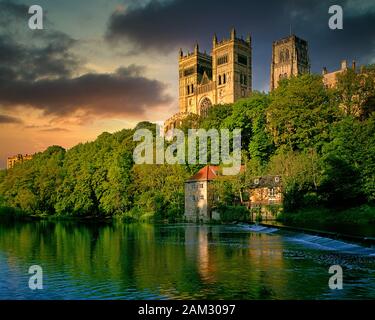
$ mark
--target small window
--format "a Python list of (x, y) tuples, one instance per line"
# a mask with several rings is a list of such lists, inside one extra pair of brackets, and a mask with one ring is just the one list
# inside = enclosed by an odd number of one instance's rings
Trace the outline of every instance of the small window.
[(226, 55), (219, 57), (217, 60), (217, 65), (221, 65), (227, 63), (228, 61), (228, 55)]
[(272, 198), (275, 197), (275, 189), (273, 188), (269, 188), (268, 193), (270, 198), (271, 196)]
[(239, 54), (238, 55), (238, 63), (243, 65), (247, 65), (248, 64), (247, 57), (243, 55)]
[(218, 84), (221, 85), (221, 75), (219, 75), (218, 78)]
[(203, 200), (204, 200), (204, 195), (200, 195), (200, 199)]
[(227, 83), (226, 82), (226, 74), (224, 74), (223, 77), (223, 84)]
[(191, 93), (194, 93), (194, 85), (192, 83), (191, 88)]
[(185, 77), (190, 75), (194, 74), (195, 70), (195, 69), (194, 67), (190, 67), (190, 68), (184, 70), (184, 75)]
[(280, 177), (276, 176), (274, 180), (275, 180), (276, 183), (279, 183), (280, 181)]
[(203, 188), (204, 186), (202, 182), (200, 185), (200, 188)]
[(283, 50), (282, 52), (281, 50), (279, 58), (279, 62), (282, 63), (285, 61), (284, 54)]

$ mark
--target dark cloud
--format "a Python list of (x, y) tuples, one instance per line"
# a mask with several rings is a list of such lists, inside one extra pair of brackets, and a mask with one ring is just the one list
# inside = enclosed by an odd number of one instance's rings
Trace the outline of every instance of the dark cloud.
[[(21, 105), (43, 110), (45, 115), (68, 116), (79, 110), (82, 118), (89, 115), (141, 115), (153, 107), (171, 102), (171, 97), (165, 93), (166, 86), (160, 81), (149, 79), (144, 76), (145, 67), (133, 64), (127, 67), (119, 67), (116, 72), (107, 74), (91, 73), (82, 73), (82, 60), (72, 53), (72, 49), (76, 44), (76, 40), (65, 34), (49, 28), (40, 32), (33, 32), (29, 34), (29, 41), (19, 41), (19, 39), (26, 40), (29, 30), (25, 27), (16, 37), (8, 25), (0, 24), (0, 108), (9, 109), (16, 105)], [(27, 13), (27, 6), (7, 2), (0, 2), (1, 16), (13, 17), (17, 18)]]
[(0, 113), (0, 124), (21, 124), (22, 122), (22, 120), (18, 118), (12, 116), (6, 115), (1, 115)]
[[(123, 11), (116, 10), (109, 19), (106, 37), (111, 43), (130, 42), (139, 50), (143, 50), (161, 53), (176, 49), (181, 46), (186, 49), (192, 49), (194, 42), (198, 40), (202, 48), (211, 49), (211, 38), (214, 33), (218, 33), (219, 37), (227, 37), (231, 27), (235, 26), (239, 34), (250, 32), (253, 37), (253, 71), (255, 82), (259, 86), (268, 82), (269, 69), (272, 46), (272, 41), (288, 35), (292, 26), (293, 33), (309, 41), (313, 72), (320, 72), (322, 67), (326, 65), (330, 68), (338, 68), (341, 58), (357, 59), (362, 63), (368, 63), (374, 58), (375, 34), (372, 26), (375, 19), (374, 0), (324, 0), (320, 1), (302, 0), (266, 0), (262, 1), (254, 0), (235, 0), (231, 1), (195, 0), (186, 1), (182, 0), (153, 0), (145, 5), (133, 6)], [(342, 5), (344, 12), (344, 30), (333, 31), (328, 28), (329, 17), (328, 8), (334, 4)]]
[(140, 115), (147, 111), (150, 107), (166, 104), (171, 102), (171, 98), (165, 93), (166, 86), (162, 83), (158, 81), (149, 79), (143, 76), (134, 74), (135, 70), (142, 69), (133, 65), (128, 68), (124, 67), (118, 69), (116, 73), (102, 74), (98, 74), (90, 73), (76, 78), (48, 79), (36, 81), (26, 81), (20, 80), (0, 82), (0, 103), (5, 107), (10, 107), (14, 105), (26, 105), (43, 110), (45, 114), (67, 116), (78, 110), (83, 110), (86, 114), (109, 115)]

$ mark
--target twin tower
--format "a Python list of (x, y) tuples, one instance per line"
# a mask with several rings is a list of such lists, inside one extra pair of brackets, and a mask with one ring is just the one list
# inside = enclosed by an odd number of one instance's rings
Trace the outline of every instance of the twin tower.
[[(179, 112), (165, 122), (165, 131), (179, 126), (184, 118), (191, 113), (205, 116), (212, 105), (229, 103), (233, 103), (241, 98), (249, 96), (252, 90), (252, 44), (250, 34), (245, 39), (237, 37), (235, 29), (231, 29), (230, 38), (219, 41), (215, 34), (212, 43), (212, 54), (203, 53), (199, 51), (198, 43), (195, 46), (194, 51), (185, 55), (180, 48), (179, 55)], [(310, 66), (307, 41), (292, 35), (273, 43), (270, 82), (270, 90), (274, 90), (281, 79), (310, 72)]]

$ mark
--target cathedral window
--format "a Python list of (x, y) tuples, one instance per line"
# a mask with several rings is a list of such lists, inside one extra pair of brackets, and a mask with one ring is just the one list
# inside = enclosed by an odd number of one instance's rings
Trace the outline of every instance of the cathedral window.
[(221, 75), (219, 75), (218, 78), (218, 85), (221, 85)]
[(225, 55), (218, 57), (217, 61), (217, 65), (221, 65), (227, 63), (228, 61), (228, 55)]
[(191, 87), (191, 93), (194, 93), (194, 84), (192, 84)]
[(193, 74), (194, 74), (195, 70), (195, 68), (194, 67), (190, 67), (190, 68), (184, 70), (184, 75), (185, 77), (190, 75)]
[(285, 61), (284, 51), (281, 51), (280, 54), (279, 58), (279, 62), (281, 63)]
[(247, 57), (243, 55), (239, 54), (238, 55), (238, 63), (243, 65), (247, 65), (248, 64)]
[(212, 104), (209, 98), (205, 97), (206, 98), (203, 98), (200, 104), (200, 108), (199, 108), (201, 117), (202, 116), (205, 117), (208, 115), (208, 110), (212, 105)]
[(240, 84), (243, 85), (247, 85), (247, 78), (245, 74), (240, 74)]
[(226, 82), (226, 74), (223, 74), (223, 84), (227, 83)]
[(285, 54), (285, 61), (289, 61), (289, 51), (290, 50), (286, 49)]

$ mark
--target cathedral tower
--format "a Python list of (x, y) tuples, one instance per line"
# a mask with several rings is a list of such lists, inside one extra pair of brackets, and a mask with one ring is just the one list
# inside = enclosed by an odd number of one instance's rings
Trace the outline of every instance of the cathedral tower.
[(231, 29), (230, 38), (219, 41), (215, 34), (212, 43), (212, 55), (200, 52), (198, 44), (195, 45), (194, 51), (185, 55), (181, 49), (179, 52), (179, 111), (182, 113), (193, 113), (205, 116), (207, 112), (208, 108), (215, 104), (232, 103), (240, 98), (248, 96), (251, 92), (252, 88), (252, 59), (251, 38), (249, 34), (245, 40), (241, 38), (237, 38), (235, 29)]
[(215, 80), (216, 94), (215, 104), (227, 103), (232, 103), (243, 97), (247, 96), (251, 93), (252, 87), (252, 57), (251, 38), (249, 34), (246, 39), (237, 38), (235, 29), (233, 28), (230, 34), (230, 38), (218, 42), (215, 35), (213, 40), (212, 57), (212, 66), (213, 82)]
[(199, 47), (196, 43), (194, 52), (184, 55), (180, 48), (179, 57), (179, 111), (183, 113), (189, 112), (198, 114), (199, 112), (197, 99), (199, 86), (203, 83), (208, 84), (212, 78), (212, 58), (208, 54), (199, 52)]
[(270, 89), (271, 91), (277, 88), (278, 84), (281, 79), (288, 78), (310, 72), (310, 64), (308, 52), (308, 42), (293, 35), (289, 36), (289, 37), (273, 42), (270, 82)]

